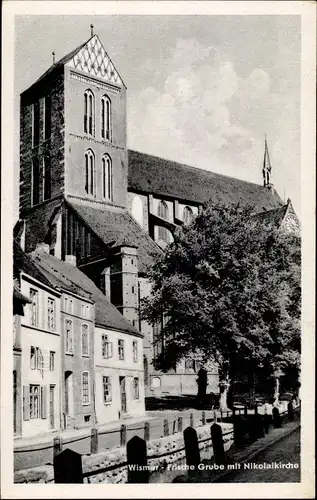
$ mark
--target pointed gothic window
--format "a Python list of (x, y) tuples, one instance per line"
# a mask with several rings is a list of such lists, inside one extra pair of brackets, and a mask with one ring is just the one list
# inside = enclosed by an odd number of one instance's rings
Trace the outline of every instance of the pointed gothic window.
[(35, 205), (39, 203), (40, 183), (40, 171), (39, 160), (36, 156), (33, 160), (32, 171), (32, 205)]
[(95, 119), (94, 104), (94, 97), (93, 93), (89, 90), (86, 90), (84, 96), (84, 132), (89, 135), (93, 136), (94, 134)]
[(44, 100), (44, 136), (45, 140), (49, 139), (49, 138), (51, 134), (51, 95), (47, 95)]
[(191, 208), (187, 206), (186, 206), (183, 211), (183, 218), (184, 224), (189, 224), (191, 221), (193, 217), (193, 212)]
[(103, 197), (112, 200), (113, 195), (112, 190), (112, 163), (111, 159), (109, 155), (104, 155), (102, 159), (102, 179)]
[(51, 196), (51, 161), (49, 156), (45, 156), (43, 160), (43, 201), (48, 200)]
[(93, 152), (89, 149), (85, 154), (85, 192), (88, 194), (93, 195), (94, 193), (94, 165), (95, 161)]
[(34, 147), (38, 146), (39, 142), (40, 132), (40, 104), (37, 100), (37, 102), (33, 104), (33, 124), (32, 122), (33, 147)]
[(111, 102), (108, 96), (107, 97), (106, 95), (102, 97), (101, 102), (101, 136), (102, 138), (110, 141), (111, 139)]
[[(165, 201), (161, 200), (158, 205), (158, 216), (168, 221), (169, 215), (168, 207)], [(158, 239), (163, 241), (167, 243), (169, 242), (169, 233), (168, 229), (162, 226), (158, 226)]]

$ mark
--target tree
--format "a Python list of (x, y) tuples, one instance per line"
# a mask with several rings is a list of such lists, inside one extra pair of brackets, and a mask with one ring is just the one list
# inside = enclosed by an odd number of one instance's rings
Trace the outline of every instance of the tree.
[(190, 224), (177, 229), (174, 234), (174, 240), (157, 259), (149, 274), (152, 290), (151, 296), (144, 300), (141, 310), (141, 317), (153, 325), (160, 322), (164, 341), (164, 349), (154, 360), (154, 366), (164, 371), (174, 367), (185, 356), (199, 355), (204, 363), (210, 360), (219, 367), (221, 407), (226, 407), (228, 389), (238, 374), (248, 377), (249, 387), (254, 387), (255, 377), (262, 372), (271, 377), (277, 368), (287, 370), (289, 366), (299, 366), (300, 346), (300, 239), (297, 235), (283, 231), (257, 218), (250, 207), (206, 205), (203, 210)]

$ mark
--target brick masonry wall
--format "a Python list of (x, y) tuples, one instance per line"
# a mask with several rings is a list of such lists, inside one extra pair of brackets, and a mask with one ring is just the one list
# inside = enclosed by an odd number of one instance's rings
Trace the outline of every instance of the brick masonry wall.
[[(56, 70), (49, 77), (34, 85), (28, 90), (21, 95), (20, 118), (21, 127), (20, 142), (20, 214), (22, 218), (31, 207), (32, 185), (32, 162), (34, 158), (38, 157), (41, 173), (44, 155), (47, 154), (51, 157), (51, 199), (63, 193), (64, 187), (64, 127), (65, 123), (64, 116), (64, 74), (63, 70)], [(38, 147), (32, 147), (32, 126), (33, 106), (35, 102), (40, 102), (40, 138)], [(44, 141), (43, 123), (44, 97), (51, 94), (51, 135), (48, 140)], [(43, 200), (43, 183), (40, 181), (40, 204)]]

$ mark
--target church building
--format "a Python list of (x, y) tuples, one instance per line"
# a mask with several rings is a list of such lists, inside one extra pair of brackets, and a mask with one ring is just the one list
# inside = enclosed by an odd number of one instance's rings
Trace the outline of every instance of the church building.
[[(165, 374), (155, 371), (151, 364), (153, 357), (163, 346), (164, 340), (160, 336), (160, 328), (154, 328), (139, 319), (140, 300), (151, 292), (146, 273), (154, 258), (173, 238), (173, 228), (187, 223), (200, 211), (205, 201), (252, 204), (260, 213), (282, 209), (283, 203), (270, 182), (271, 168), (268, 157), (264, 160), (263, 186), (127, 149), (127, 90), (122, 77), (107, 53), (98, 35), (92, 33), (90, 38), (59, 61), (54, 63), (35, 83), (21, 94), (20, 119), (20, 221), (18, 225), (22, 245), (26, 252), (33, 252), (42, 242), (49, 246), (49, 253), (56, 258), (72, 263), (88, 276), (130, 323), (144, 335), (143, 359), (145, 384), (148, 390), (155, 389), (171, 392), (196, 392), (197, 364), (191, 360), (183, 363), (174, 373)], [(209, 391), (218, 392), (217, 372), (209, 373)]]

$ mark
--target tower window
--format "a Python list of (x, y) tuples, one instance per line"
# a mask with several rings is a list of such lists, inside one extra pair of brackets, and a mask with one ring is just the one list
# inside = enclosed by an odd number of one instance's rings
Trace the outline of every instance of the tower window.
[(38, 146), (39, 142), (40, 130), (40, 107), (39, 102), (37, 102), (33, 104), (33, 122), (32, 126), (33, 136), (33, 147), (34, 147)]
[(111, 140), (111, 102), (109, 98), (106, 95), (102, 97), (101, 102), (101, 136), (102, 138), (107, 140)]
[(88, 194), (94, 194), (94, 155), (92, 151), (88, 150), (85, 154), (85, 192)]
[(44, 201), (50, 198), (51, 196), (51, 162), (50, 157), (46, 156), (45, 156), (43, 160), (43, 197)]
[(104, 155), (102, 159), (102, 175), (103, 197), (112, 200), (113, 196), (112, 181), (112, 163), (111, 159), (108, 155)]
[(51, 134), (51, 95), (47, 95), (45, 98), (44, 103), (45, 108), (44, 115), (44, 137), (46, 141), (50, 136)]
[(89, 135), (93, 136), (94, 134), (94, 124), (95, 120), (94, 103), (94, 97), (93, 93), (89, 90), (86, 90), (84, 96), (84, 132)]
[(35, 205), (39, 203), (40, 182), (40, 175), (39, 160), (37, 157), (33, 159), (32, 172), (32, 205)]

